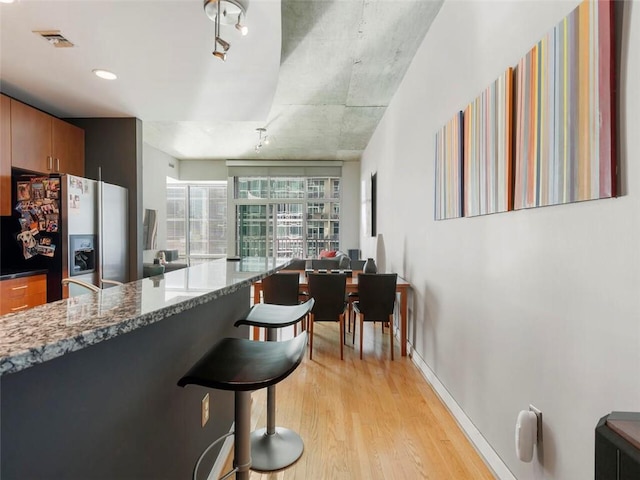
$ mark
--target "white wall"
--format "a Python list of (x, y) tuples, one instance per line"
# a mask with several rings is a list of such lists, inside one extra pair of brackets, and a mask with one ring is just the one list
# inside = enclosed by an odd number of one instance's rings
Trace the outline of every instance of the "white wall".
[[(436, 376), (435, 382), (460, 408), (460, 419), (479, 430), (479, 447), (490, 445), (503, 463), (493, 464), (503, 478), (511, 478), (506, 466), (517, 479), (588, 479), (594, 477), (594, 428), (599, 418), (614, 410), (640, 410), (640, 148), (636, 133), (640, 131), (640, 4), (625, 1), (619, 123), (621, 135), (620, 161), (623, 195), (618, 198), (454, 220), (434, 222), (434, 138), (436, 130), (488, 86), (503, 71), (517, 62), (543, 35), (579, 3), (574, 1), (447, 1), (425, 39), (391, 105), (368, 146), (362, 161), (361, 178), (368, 179), (371, 172), (378, 171), (378, 230), (383, 233), (387, 268), (409, 279), (415, 288), (410, 317), (410, 339), (415, 349), (415, 361)], [(518, 411), (532, 403), (543, 411), (544, 425), (542, 454), (529, 465), (516, 460), (514, 445), (514, 425)], [(375, 254), (375, 244), (360, 233), (364, 256)]]
[(222, 160), (180, 160), (180, 180), (185, 181), (228, 181), (226, 162)]
[(360, 249), (359, 234), (360, 202), (360, 162), (344, 162), (342, 169), (342, 186), (341, 194), (342, 198), (341, 205), (340, 230), (341, 232), (340, 239), (340, 249), (346, 253), (348, 249)]
[(157, 233), (157, 249), (143, 252), (143, 262), (147, 263), (151, 263), (158, 249), (166, 249), (166, 177), (178, 178), (179, 172), (179, 161), (173, 157), (143, 142), (143, 209), (157, 209), (158, 228)]

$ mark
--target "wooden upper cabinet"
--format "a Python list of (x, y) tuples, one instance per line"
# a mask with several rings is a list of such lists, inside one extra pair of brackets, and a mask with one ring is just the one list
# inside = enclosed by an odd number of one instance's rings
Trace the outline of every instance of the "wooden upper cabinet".
[(9, 216), (12, 214), (11, 201), (11, 118), (10, 114), (11, 108), (11, 101), (9, 97), (0, 94), (0, 216)]
[(15, 100), (11, 99), (11, 151), (12, 166), (18, 168), (46, 174), (57, 173), (68, 173), (80, 176), (84, 176), (84, 130)]
[(12, 166), (32, 171), (44, 173), (53, 173), (53, 160), (51, 152), (51, 116), (34, 108), (12, 99), (11, 104), (11, 132)]
[(66, 173), (72, 174), (78, 176), (84, 176), (84, 148), (85, 144), (84, 135), (84, 130), (78, 127), (56, 118), (52, 118), (52, 153), (54, 165), (53, 166), (55, 172)]

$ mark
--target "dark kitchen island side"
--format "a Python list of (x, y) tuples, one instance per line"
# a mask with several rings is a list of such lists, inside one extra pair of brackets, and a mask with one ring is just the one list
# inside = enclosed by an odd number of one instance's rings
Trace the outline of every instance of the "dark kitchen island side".
[[(232, 326), (250, 308), (250, 285), (287, 264), (286, 260), (247, 258), (237, 262), (218, 260), (46, 305), (0, 318), (0, 476), (3, 480), (46, 479), (67, 480), (188, 479), (198, 456), (212, 440), (229, 431), (233, 421), (233, 392), (213, 391), (198, 387), (180, 388), (175, 383), (216, 341), (224, 337), (247, 337), (248, 330)], [(201, 464), (200, 477), (206, 478), (221, 448), (214, 448)], [(201, 427), (201, 402), (207, 392), (210, 396), (210, 421)]]

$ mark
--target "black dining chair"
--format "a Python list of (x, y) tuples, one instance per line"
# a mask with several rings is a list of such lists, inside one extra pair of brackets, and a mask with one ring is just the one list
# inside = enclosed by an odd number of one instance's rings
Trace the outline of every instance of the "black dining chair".
[[(352, 305), (354, 302), (358, 300), (358, 291), (354, 292), (350, 292), (347, 296), (348, 306), (348, 312), (347, 321), (348, 331), (351, 332), (352, 322), (355, 324), (355, 315)], [(363, 270), (366, 260), (350, 260), (350, 269), (354, 272)], [(354, 326), (354, 336), (355, 334), (355, 325)]]
[(326, 269), (326, 270), (339, 269), (340, 262), (336, 259), (332, 258), (325, 258), (321, 259), (311, 259), (311, 267), (313, 270)]
[(346, 303), (345, 299), (346, 289), (346, 275), (334, 273), (310, 273), (308, 277), (309, 291), (309, 296), (316, 301), (309, 315), (309, 358), (312, 360), (314, 331), (314, 323), (324, 321), (339, 322), (340, 326), (340, 358), (343, 359), (344, 331), (345, 315)]
[[(263, 298), (263, 303), (278, 305), (296, 305), (306, 300), (306, 295), (299, 292), (299, 272), (278, 272), (266, 277), (262, 280)], [(305, 330), (306, 317), (302, 319), (302, 329)], [(297, 323), (294, 327), (294, 335), (297, 335)]]
[[(363, 350), (363, 336), (364, 332), (363, 327), (364, 321), (374, 321), (389, 322), (393, 326), (393, 315), (396, 297), (396, 292), (397, 274), (360, 274), (358, 277), (358, 287), (359, 299), (353, 303), (353, 310), (360, 320), (360, 357), (362, 360)], [(391, 353), (391, 360), (394, 360), (393, 328), (389, 328), (389, 333)], [(355, 335), (355, 323), (354, 325), (354, 337)]]
[(351, 260), (350, 263), (350, 269), (354, 271), (362, 271), (366, 262), (366, 260)]
[(299, 276), (298, 272), (284, 273), (271, 274), (262, 280), (263, 296), (264, 303), (280, 305), (295, 305), (299, 303)]

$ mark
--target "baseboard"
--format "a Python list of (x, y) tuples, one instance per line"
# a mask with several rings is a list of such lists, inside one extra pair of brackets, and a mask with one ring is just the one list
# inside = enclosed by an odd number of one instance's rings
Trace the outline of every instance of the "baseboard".
[[(411, 351), (411, 357), (413, 362), (418, 368), (456, 420), (462, 430), (497, 478), (500, 480), (517, 480), (498, 455), (469, 418), (433, 372), (419, 355), (415, 351)], [(410, 351), (409, 343), (406, 350)]]
[[(233, 447), (234, 441), (233, 435), (226, 438), (224, 442), (213, 466), (206, 480), (216, 480), (223, 476), (226, 472), (222, 471), (224, 468), (231, 453)], [(230, 432), (234, 432), (234, 424), (232, 423), (230, 430)]]

